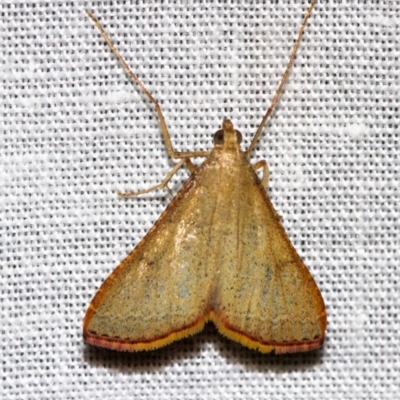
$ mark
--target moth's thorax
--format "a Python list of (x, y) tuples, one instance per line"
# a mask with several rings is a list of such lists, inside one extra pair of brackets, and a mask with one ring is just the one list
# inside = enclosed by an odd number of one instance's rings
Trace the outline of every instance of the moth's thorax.
[(214, 179), (220, 180), (225, 182), (223, 183), (228, 185), (232, 183), (229, 177), (233, 177), (237, 175), (238, 171), (245, 166), (249, 165), (249, 162), (246, 156), (245, 152), (241, 151), (239, 143), (236, 146), (226, 147), (222, 145), (215, 145), (209, 157), (205, 162), (209, 167), (212, 171), (215, 167), (214, 175)]

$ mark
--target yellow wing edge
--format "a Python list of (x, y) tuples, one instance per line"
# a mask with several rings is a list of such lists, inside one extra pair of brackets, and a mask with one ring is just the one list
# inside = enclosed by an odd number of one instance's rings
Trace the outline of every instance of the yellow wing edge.
[(311, 340), (302, 340), (286, 342), (264, 341), (250, 334), (237, 329), (225, 319), (221, 316), (217, 316), (214, 312), (210, 312), (210, 318), (216, 326), (219, 331), (222, 335), (251, 349), (264, 353), (269, 353), (273, 351), (277, 354), (304, 352), (314, 350), (319, 348), (323, 345), (325, 334), (327, 317), (325, 311), (319, 318), (321, 325), (322, 336), (316, 338)]
[(113, 338), (92, 333), (87, 329), (91, 315), (95, 311), (89, 309), (85, 317), (83, 335), (85, 342), (96, 346), (121, 351), (133, 352), (147, 350), (153, 350), (167, 345), (173, 342), (195, 334), (201, 331), (208, 321), (212, 321), (222, 335), (251, 349), (264, 353), (269, 353), (273, 351), (277, 354), (293, 353), (310, 351), (320, 348), (324, 341), (326, 325), (326, 312), (320, 315), (319, 319), (321, 324), (323, 335), (317, 338), (310, 340), (303, 340), (288, 342), (269, 342), (263, 341), (245, 332), (239, 331), (222, 317), (212, 311), (205, 315), (200, 317), (192, 323), (176, 331), (170, 332), (163, 336), (141, 341), (141, 340), (134, 341), (129, 339)]
[(170, 332), (163, 336), (157, 337), (151, 339), (134, 341), (134, 340), (109, 337), (92, 333), (88, 329), (89, 321), (92, 314), (91, 310), (89, 309), (85, 317), (84, 323), (83, 336), (86, 343), (97, 346), (119, 351), (125, 351), (132, 352), (156, 349), (167, 345), (173, 342), (195, 334), (202, 330), (208, 320), (208, 316), (201, 317), (192, 323), (178, 330)]

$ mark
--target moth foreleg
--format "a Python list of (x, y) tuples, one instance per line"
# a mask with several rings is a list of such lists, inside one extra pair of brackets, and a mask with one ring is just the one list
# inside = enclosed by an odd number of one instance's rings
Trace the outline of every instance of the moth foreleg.
[(261, 168), (263, 168), (263, 173), (261, 182), (263, 187), (267, 188), (269, 180), (269, 168), (267, 163), (266, 160), (260, 160), (251, 167), (256, 171)]
[(161, 183), (147, 189), (142, 190), (134, 192), (118, 192), (118, 195), (122, 197), (133, 197), (151, 192), (158, 189), (162, 189), (166, 187), (171, 194), (172, 195), (171, 191), (170, 190), (167, 185), (170, 180), (173, 176), (183, 164), (187, 165), (190, 172), (194, 171), (195, 167), (188, 157), (178, 162), (170, 171), (166, 176)]

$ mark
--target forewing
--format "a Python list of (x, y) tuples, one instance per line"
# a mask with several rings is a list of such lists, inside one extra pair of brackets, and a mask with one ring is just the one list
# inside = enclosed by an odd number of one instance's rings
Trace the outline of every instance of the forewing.
[(212, 212), (212, 199), (207, 201), (209, 190), (215, 183), (203, 179), (204, 166), (199, 168), (189, 179), (152, 228), (139, 244), (104, 282), (93, 299), (86, 314), (84, 322), (84, 337), (87, 342), (112, 349), (133, 351), (159, 347), (200, 330), (208, 317), (209, 308), (209, 290), (212, 277), (208, 272), (204, 254), (208, 245), (207, 240)]
[(320, 347), (323, 341), (326, 327), (326, 315), (324, 303), (317, 285), (288, 238), (281, 224), (280, 220), (259, 180), (251, 167), (245, 162), (236, 176), (238, 188), (235, 195), (231, 197), (230, 217), (225, 216), (225, 220), (234, 221), (229, 228), (224, 228), (224, 242), (219, 259), (220, 277), (214, 298), (214, 310), (211, 317), (223, 334), (247, 346), (265, 352), (274, 351), (279, 353), (305, 351)]

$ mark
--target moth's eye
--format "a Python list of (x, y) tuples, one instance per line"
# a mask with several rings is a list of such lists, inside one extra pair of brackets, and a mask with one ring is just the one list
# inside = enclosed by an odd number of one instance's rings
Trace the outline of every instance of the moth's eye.
[[(215, 132), (213, 140), (215, 146), (216, 145), (220, 145), (224, 143), (224, 133), (223, 129), (222, 129)], [(242, 135), (240, 131), (236, 130), (235, 130), (237, 137), (237, 142), (239, 145), (242, 141)]]
[(224, 140), (224, 132), (221, 128), (221, 130), (216, 131), (213, 138), (214, 145), (218, 145), (223, 144)]
[(237, 142), (239, 145), (242, 141), (242, 135), (240, 131), (236, 130), (235, 131), (237, 135)]

